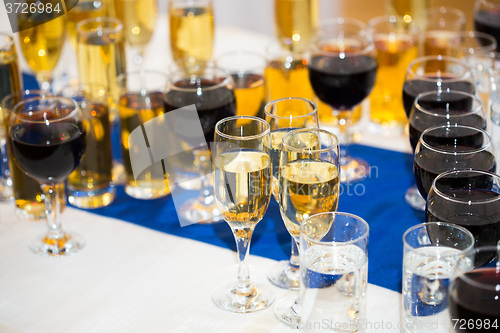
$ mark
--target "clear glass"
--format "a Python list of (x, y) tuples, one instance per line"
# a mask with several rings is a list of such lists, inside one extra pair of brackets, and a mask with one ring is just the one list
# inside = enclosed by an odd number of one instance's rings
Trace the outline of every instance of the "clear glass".
[[(164, 109), (163, 90), (169, 77), (167, 74), (159, 71), (140, 70), (129, 72), (118, 77), (119, 97), (120, 95), (118, 107), (121, 125), (122, 149), (123, 162), (126, 178), (125, 191), (129, 196), (139, 199), (155, 199), (163, 197), (169, 194), (170, 190), (166, 181), (167, 178), (162, 169), (161, 163), (156, 163), (135, 178), (132, 169), (129, 136), (138, 126), (144, 128), (144, 123), (164, 114)], [(145, 141), (149, 148), (152, 150), (154, 145), (159, 143)], [(159, 172), (155, 172), (158, 168)]]
[(496, 52), (500, 52), (500, 0), (476, 0), (474, 8), (474, 29), (477, 31), (488, 34), (492, 36), (496, 39), (497, 43), (496, 48)]
[(154, 33), (158, 14), (157, 0), (114, 0), (114, 15), (124, 23), (124, 32), (127, 45), (132, 56), (131, 57), (133, 64), (142, 67), (145, 51)]
[(263, 118), (264, 107), (266, 98), (265, 93), (265, 86), (264, 71), (267, 64), (266, 58), (262, 55), (258, 53), (250, 51), (241, 50), (222, 54), (215, 59), (215, 65), (230, 74), (234, 83), (234, 91), (236, 98), (236, 115), (240, 116), (255, 116)]
[(168, 12), (169, 16), (169, 21), (170, 47), (174, 61), (178, 66), (190, 73), (198, 73), (199, 70), (203, 70), (212, 58), (214, 42), (214, 14), (212, 0), (171, 0), (169, 4)]
[[(465, 227), (475, 236), (475, 247), (496, 245), (500, 239), (500, 230), (498, 226), (500, 222), (499, 214), (500, 208), (500, 176), (492, 172), (469, 169), (459, 169), (445, 172), (436, 177), (427, 198), (426, 220), (452, 223)], [(492, 257), (476, 256), (475, 264), (480, 266), (490, 261)]]
[(259, 118), (247, 116), (237, 116), (223, 119), (215, 125), (215, 144), (213, 148), (214, 164), (214, 177), (215, 199), (218, 207), (224, 219), (230, 226), (236, 241), (239, 262), (237, 281), (225, 284), (217, 288), (212, 297), (216, 305), (223, 309), (234, 312), (243, 313), (252, 312), (264, 309), (271, 305), (274, 300), (274, 294), (269, 287), (251, 282), (246, 258), (249, 252), (250, 242), (255, 226), (263, 217), (267, 209), (271, 196), (272, 161), (265, 143), (270, 141), (270, 128), (267, 122)]
[(422, 134), (416, 147), (414, 155), (414, 174), (418, 189), (423, 198), (426, 199), (435, 177), (443, 172), (452, 170), (463, 169), (475, 169), (495, 172), (496, 168), (496, 164), (493, 146), (489, 134), (484, 130), (473, 127), (461, 125), (455, 125), (449, 126), (445, 125), (426, 129)]
[(456, 8), (446, 7), (434, 7), (426, 10), (424, 15), (425, 17), (421, 50), (422, 50), (421, 56), (438, 55), (456, 57), (459, 51), (460, 45), (460, 34), (465, 31), (466, 17), (464, 13)]
[[(452, 322), (464, 323), (471, 323), (469, 327), (469, 331), (484, 331), (495, 330), (498, 320), (500, 293), (500, 246), (485, 246), (468, 251), (462, 255), (458, 261), (455, 278), (450, 282), (449, 292), (450, 296), (449, 301), (450, 317)], [(484, 266), (480, 265), (470, 265), (477, 256), (494, 258), (489, 264)], [(454, 332), (463, 332), (465, 326), (457, 325)]]
[[(281, 152), (281, 146), (284, 135), (290, 131), (295, 129), (306, 128), (319, 128), (317, 106), (311, 101), (306, 99), (295, 97), (290, 97), (272, 101), (265, 106), (265, 120), (270, 124), (271, 132), (271, 142), (268, 146), (273, 163), (273, 173), (272, 188), (274, 197), (278, 202), (279, 183), (278, 179), (279, 175), (279, 163)], [(291, 255), (290, 260), (282, 261), (275, 265), (268, 275), (269, 280), (275, 285), (282, 288), (289, 289), (298, 289), (300, 281), (300, 271), (297, 245), (292, 237), (291, 248)]]
[(37, 97), (22, 101), (15, 106), (10, 118), (9, 127), (9, 134), (12, 141), (12, 150), (15, 161), (22, 170), (40, 183), (45, 199), (48, 232), (30, 243), (30, 248), (33, 252), (45, 256), (64, 256), (75, 253), (82, 249), (85, 243), (80, 235), (67, 233), (61, 228), (59, 187), (78, 165), (85, 150), (86, 133), (82, 125), (82, 117), (80, 109), (74, 100), (62, 97)]
[[(21, 71), (16, 50), (15, 42), (12, 36), (4, 33), (0, 33), (0, 67), (2, 70), (2, 75), (0, 81), (0, 101), (12, 94), (16, 94), (21, 93), (22, 85)], [(8, 162), (7, 141), (8, 140), (6, 130), (8, 123), (8, 113), (0, 109), (0, 166), (1, 170), (0, 181), (0, 201), (9, 201), (13, 195), (11, 188), (12, 184)]]
[(309, 79), (314, 92), (321, 101), (330, 106), (339, 118), (340, 131), (339, 137), (343, 146), (341, 162), (342, 170), (341, 176), (343, 182), (351, 182), (360, 180), (366, 177), (369, 166), (365, 161), (351, 157), (348, 152), (351, 120), (354, 107), (359, 104), (368, 96), (374, 87), (378, 68), (373, 40), (367, 32), (364, 25), (357, 20), (338, 18), (320, 26), (318, 33), (310, 48), (310, 57), (308, 65)]
[[(338, 201), (340, 193), (340, 171), (341, 173), (339, 143), (337, 137), (332, 133), (322, 129), (306, 128), (291, 131), (284, 135), (281, 149), (279, 173), (279, 204), (282, 218), (288, 231), (294, 239), (295, 243), (299, 241), (299, 233), (301, 224), (309, 217), (315, 214), (336, 211), (338, 207)], [(300, 310), (299, 299), (297, 295), (291, 295), (280, 300), (275, 307), (275, 314), (280, 321), (288, 326), (296, 328), (300, 327)]]
[[(438, 56), (425, 56), (416, 59), (410, 63), (406, 71), (405, 80), (403, 87), (403, 104), (407, 117), (409, 117), (416, 98), (420, 93), (437, 90), (440, 92), (446, 92), (450, 90), (457, 90), (466, 92), (472, 94), (476, 92), (474, 75), (468, 66), (458, 59), (450, 57)], [(412, 208), (422, 211), (425, 209), (425, 200), (423, 200), (416, 187), (412, 186), (407, 191), (405, 195), (405, 200)], [(418, 136), (414, 141), (418, 141)]]
[(404, 74), (410, 62), (416, 58), (418, 54), (418, 31), (415, 23), (406, 21), (404, 17), (400, 16), (383, 16), (371, 19), (367, 24), (373, 37), (376, 51), (378, 66), (377, 79), (370, 98), (370, 130), (381, 133), (390, 134), (402, 134), (406, 128), (407, 119), (403, 109), (401, 108), (402, 102), (401, 92), (403, 87), (405, 76)]
[(234, 90), (234, 82), (229, 74), (217, 67), (207, 66), (198, 74), (189, 74), (182, 70), (175, 71), (171, 73), (165, 89), (164, 100), (165, 113), (188, 105), (195, 104), (207, 145), (192, 150), (191, 158), (178, 161), (176, 175), (176, 185), (189, 190), (198, 190), (198, 197), (187, 200), (178, 212), (179, 218), (191, 223), (211, 223), (221, 221), (222, 217), (215, 201), (213, 185), (210, 175), (212, 171), (212, 156), (209, 147), (214, 138), (214, 129), (217, 122), (221, 119), (236, 115), (236, 102)]
[(91, 209), (108, 206), (113, 202), (116, 196), (116, 189), (113, 182), (112, 165), (113, 158), (112, 153), (110, 113), (106, 86), (75, 84), (64, 86), (58, 95), (74, 99), (77, 103), (82, 113), (83, 125), (87, 132), (86, 152), (79, 165), (70, 175), (66, 181), (68, 200), (72, 205), (80, 208)]
[[(24, 220), (35, 221), (42, 221), (46, 219), (45, 214), (45, 207), (44, 196), (38, 182), (34, 179), (28, 176), (14, 161), (12, 157), (12, 144), (10, 136), (6, 136), (6, 150), (10, 158), (3, 162), (8, 164), (9, 170), (9, 175), (11, 182), (11, 188), (15, 203), (15, 212), (18, 217)], [(6, 133), (8, 133), (9, 120), (15, 105), (21, 101), (37, 97), (52, 96), (44, 91), (38, 90), (29, 90), (27, 89), (22, 92), (11, 94), (5, 97), (2, 101), (1, 108), (5, 123), (4, 124)], [(66, 206), (66, 198), (64, 185), (59, 190), (61, 212)]]
[(403, 268), (402, 297), (404, 328), (402, 332), (422, 333), (431, 331), (441, 333), (448, 333), (450, 325), (448, 311), (448, 284), (454, 275), (458, 260), (461, 254), (473, 248), (474, 242), (474, 236), (466, 229), (457, 225), (445, 223), (428, 222), (411, 227), (403, 234)]
[(369, 228), (368, 223), (359, 217), (348, 213), (332, 212), (313, 215), (302, 223), (300, 231), (301, 275), (300, 295), (301, 325), (302, 332), (318, 332), (316, 323), (322, 323), (321, 332), (339, 331), (334, 328), (342, 327), (344, 332), (364, 332), (366, 316), (366, 300), (368, 269), (368, 250)]

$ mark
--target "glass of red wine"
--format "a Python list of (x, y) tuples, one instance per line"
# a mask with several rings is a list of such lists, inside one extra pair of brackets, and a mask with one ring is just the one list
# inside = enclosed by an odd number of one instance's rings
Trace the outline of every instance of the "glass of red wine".
[(14, 108), (9, 120), (9, 133), (12, 143), (12, 151), (14, 160), (25, 173), (40, 183), (45, 199), (48, 232), (44, 235), (30, 243), (30, 248), (33, 252), (46, 256), (65, 256), (79, 251), (85, 244), (83, 239), (78, 234), (69, 234), (62, 230), (60, 216), (60, 201), (58, 188), (78, 165), (85, 150), (86, 140), (86, 134), (83, 128), (81, 111), (74, 100), (63, 97), (36, 97), (19, 102)]
[(353, 158), (348, 154), (349, 138), (349, 131), (353, 108), (362, 102), (371, 92), (374, 86), (378, 67), (373, 40), (359, 21), (347, 18), (338, 18), (321, 27), (310, 48), (310, 57), (308, 65), (309, 80), (316, 96), (324, 103), (330, 106), (336, 118), (339, 119), (340, 131), (339, 139), (343, 147), (341, 159), (341, 182), (350, 182), (360, 180), (366, 177), (369, 166), (367, 162), (357, 158)]
[(436, 177), (443, 172), (453, 170), (469, 168), (494, 172), (496, 171), (496, 164), (493, 145), (489, 134), (484, 130), (468, 126), (458, 125), (449, 126), (445, 125), (426, 129), (422, 134), (416, 147), (414, 155), (414, 173), (417, 187), (423, 198), (427, 198), (433, 182)]
[[(420, 93), (437, 90), (439, 92), (447, 92), (451, 90), (456, 90), (466, 92), (470, 94), (475, 94), (475, 81), (472, 72), (469, 67), (458, 59), (450, 57), (440, 56), (424, 56), (413, 60), (409, 65), (406, 72), (402, 95), (403, 97), (403, 106), (407, 117), (409, 117), (416, 98)], [(422, 211), (425, 209), (425, 202), (417, 190), (416, 186), (412, 186), (407, 191), (405, 195), (406, 202), (414, 209)], [(418, 136), (414, 139), (415, 145), (418, 140)]]
[[(500, 239), (500, 176), (492, 172), (472, 169), (462, 169), (443, 172), (435, 178), (427, 198), (426, 221), (433, 222), (447, 222), (463, 226), (472, 233), (475, 239), (475, 247), (488, 246), (497, 246)], [(476, 265), (481, 266), (492, 260), (492, 256), (481, 254), (477, 254), (474, 261)]]
[(497, 40), (496, 51), (500, 53), (500, 0), (476, 0), (474, 10), (474, 29), (480, 32), (486, 33), (494, 37)]
[[(490, 332), (497, 331), (500, 324), (500, 246), (483, 246), (471, 250), (463, 254), (459, 259), (457, 265), (455, 278), (451, 280), (449, 288), (449, 306), (451, 323), (454, 325), (455, 332)], [(489, 264), (485, 265), (472, 264), (477, 257), (484, 257), (493, 258)]]
[[(212, 166), (211, 152), (209, 148), (214, 139), (216, 123), (222, 119), (236, 114), (236, 100), (234, 90), (234, 82), (231, 75), (219, 68), (211, 65), (195, 72), (182, 70), (172, 72), (166, 85), (164, 97), (164, 103), (165, 113), (190, 105), (195, 105), (207, 146), (197, 148), (193, 150), (190, 158), (178, 161), (176, 168), (176, 185), (184, 189), (199, 191), (198, 197), (187, 200), (179, 209), (179, 218), (188, 223), (209, 223), (222, 221), (222, 217), (216, 204), (211, 180)], [(178, 139), (183, 141), (183, 133), (179, 133)], [(184, 134), (189, 138), (189, 133)]]

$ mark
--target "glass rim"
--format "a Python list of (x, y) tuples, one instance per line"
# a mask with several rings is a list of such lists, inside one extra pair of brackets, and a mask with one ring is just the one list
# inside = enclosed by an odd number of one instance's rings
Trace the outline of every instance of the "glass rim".
[(0, 36), (6, 38), (5, 43), (0, 44), (0, 51), (7, 51), (12, 48), (13, 45), (15, 45), (15, 41), (14, 37), (10, 34), (5, 32), (0, 32)]
[[(261, 71), (263, 72), (267, 65), (268, 61), (265, 55), (261, 53), (251, 50), (238, 49), (231, 51), (225, 52), (221, 54), (214, 59), (215, 67), (221, 68), (223, 70), (230, 73), (242, 73), (256, 71)], [(223, 65), (220, 64), (220, 60), (226, 57), (233, 57), (231, 56), (238, 57), (245, 57), (249, 56), (253, 58), (258, 59), (262, 61), (262, 66), (258, 66), (258, 65), (246, 67), (244, 66), (233, 66), (238, 68), (235, 72), (233, 69), (229, 70), (225, 69)]]
[(88, 18), (81, 21), (77, 23), (76, 28), (77, 34), (90, 35), (94, 34), (97, 30), (92, 29), (90, 30), (81, 28), (86, 25), (92, 23), (112, 23), (115, 25), (112, 27), (101, 27), (100, 31), (107, 32), (114, 32), (112, 31), (120, 32), (123, 30), (124, 26), (123, 22), (117, 18), (109, 16), (97, 16), (99, 17)]
[[(165, 85), (165, 90), (173, 90), (187, 92), (195, 92), (200, 90), (205, 91), (209, 91), (217, 89), (225, 85), (229, 84), (233, 82), (231, 75), (225, 70), (216, 66), (206, 66), (203, 73), (197, 74), (188, 74), (181, 69), (174, 70), (169, 73), (168, 78)], [(222, 81), (212, 86), (206, 87), (198, 87), (194, 86), (189, 88), (179, 87), (174, 84), (181, 81), (184, 79), (203, 79), (206, 75), (205, 71), (210, 71), (219, 72), (223, 78)], [(174, 78), (175, 74), (181, 74), (181, 78), (177, 78), (174, 82), (173, 76)]]
[[(470, 67), (463, 62), (457, 58), (449, 56), (435, 55), (425, 56), (419, 57), (413, 60), (408, 64), (406, 76), (410, 74), (414, 77), (416, 77), (424, 81), (434, 82), (439, 80), (441, 82), (453, 82), (462, 80), (466, 76), (472, 77), (472, 72)], [(446, 78), (440, 77), (435, 79), (425, 76), (417, 75), (413, 69), (414, 66), (419, 65), (420, 68), (422, 64), (429, 61), (449, 61), (467, 70), (463, 74), (453, 78)]]
[[(274, 100), (271, 101), (265, 105), (264, 109), (264, 113), (265, 115), (275, 119), (284, 119), (282, 120), (291, 119), (299, 119), (315, 115), (316, 114), (317, 116), (317, 104), (312, 101), (308, 99), (300, 97), (284, 97), (286, 98), (281, 98)], [(277, 104), (284, 101), (289, 101), (291, 100), (298, 100), (303, 101), (313, 107), (313, 110), (308, 113), (302, 115), (287, 117), (274, 115), (269, 112), (268, 109)]]
[[(439, 90), (434, 90), (430, 91), (420, 92), (415, 99), (414, 103), (412, 108), (414, 108), (423, 113), (427, 115), (439, 117), (440, 116), (451, 118), (454, 117), (460, 117), (475, 114), (480, 114), (484, 115), (483, 106), (481, 100), (477, 96), (477, 95), (462, 91), (456, 90), (449, 90), (445, 91)], [(430, 109), (423, 106), (419, 103), (421, 98), (432, 95), (444, 95), (446, 94), (453, 94), (464, 95), (472, 98), (476, 102), (477, 106), (471, 110), (457, 115), (447, 114), (442, 115), (439, 113), (434, 112)]]
[[(310, 216), (300, 224), (300, 230), (299, 239), (303, 238), (307, 241), (319, 245), (326, 245), (341, 246), (355, 244), (365, 239), (369, 239), (369, 233), (370, 227), (368, 223), (362, 218), (354, 214), (345, 212), (324, 212), (315, 214)], [(325, 216), (327, 215), (342, 216), (352, 218), (357, 222), (361, 224), (365, 229), (363, 233), (359, 236), (354, 239), (347, 241), (343, 242), (335, 241), (324, 241), (313, 239), (306, 234), (302, 231), (307, 221), (318, 217)]]
[[(232, 139), (242, 141), (248, 141), (258, 139), (264, 137), (270, 133), (270, 126), (267, 121), (261, 118), (253, 116), (230, 116), (232, 117), (227, 117), (220, 120), (216, 123), (215, 128), (215, 134), (224, 138), (228, 139)], [(219, 129), (219, 126), (230, 121), (240, 120), (238, 119), (243, 119), (253, 121), (257, 121), (260, 123), (265, 125), (264, 131), (258, 134), (251, 135), (247, 136), (237, 136), (224, 133)]]
[[(46, 97), (57, 96), (53, 94), (40, 89), (23, 89), (23, 90), (15, 93), (11, 93), (5, 96), (0, 102), (0, 108), (4, 108), (9, 109), (12, 111), (15, 105), (9, 108), (6, 104), (15, 97), (21, 97), (20, 102), (26, 99), (22, 98), (27, 95), (39, 95), (35, 97)], [(29, 97), (32, 98), (34, 97)]]
[(265, 47), (265, 51), (264, 56), (268, 63), (268, 64), (274, 60), (288, 60), (289, 56), (293, 58), (291, 60), (301, 61), (305, 60), (308, 52), (307, 50), (298, 50), (294, 48), (290, 49), (283, 47), (282, 40), (287, 46), (293, 45), (293, 42), (286, 42), (291, 39), (287, 37), (281, 37), (268, 43)]
[[(78, 113), (79, 109), (78, 103), (74, 99), (61, 96), (49, 95), (51, 96), (45, 96), (35, 97), (23, 100), (16, 104), (13, 109), (11, 113), (11, 118), (10, 122), (12, 122), (12, 118), (16, 118), (20, 119), (24, 122), (37, 124), (40, 123), (47, 123), (45, 122), (53, 123), (63, 121), (74, 116)], [(69, 105), (73, 105), (73, 110), (67, 114), (59, 118), (48, 120), (35, 120), (30, 118), (26, 118), (19, 116), (20, 111), (21, 112), (25, 110), (18, 110), (26, 104), (39, 100), (53, 100), (51, 99), (63, 100)]]
[(336, 17), (332, 18), (326, 19), (318, 21), (318, 27), (317, 29), (318, 33), (321, 33), (321, 29), (335, 24), (336, 25), (351, 24), (357, 26), (361, 28), (360, 31), (365, 31), (368, 26), (366, 23), (359, 19), (354, 18), (350, 17)]
[[(457, 273), (456, 279), (459, 277), (467, 283), (479, 288), (493, 290), (500, 293), (500, 279), (498, 280), (499, 284), (493, 285), (484, 283), (473, 280), (466, 276), (466, 273), (473, 272), (478, 269), (487, 268), (492, 268), (497, 270), (500, 278), (499, 264), (500, 262), (500, 256), (499, 258), (500, 250), (500, 245), (486, 245), (473, 248), (468, 250), (461, 254), (457, 262), (455, 269)], [(485, 251), (497, 253), (497, 263), (496, 267), (486, 267), (485, 265), (478, 267), (473, 267), (470, 269), (465, 270), (461, 269), (460, 263), (464, 260), (468, 260), (471, 256), (481, 252), (487, 252)]]
[[(457, 124), (455, 124), (450, 126), (449, 125), (445, 125), (430, 127), (423, 131), (419, 139), (419, 143), (428, 149), (432, 151), (440, 153), (446, 155), (465, 155), (474, 154), (482, 151), (486, 151), (490, 149), (492, 145), (491, 135), (485, 130), (470, 126)], [(466, 151), (451, 151), (434, 147), (424, 140), (424, 135), (428, 134), (429, 132), (434, 131), (440, 129), (445, 129), (447, 128), (461, 128), (468, 129), (474, 131), (480, 132), (488, 138), (488, 141), (486, 145), (479, 148), (472, 148)]]
[(466, 16), (464, 12), (458, 9), (453, 7), (443, 6), (435, 6), (437, 7), (432, 7), (427, 9), (424, 13), (425, 17), (429, 17), (432, 14), (447, 14), (449, 13), (454, 15), (460, 19), (459, 24), (465, 24), (466, 22)]
[(415, 24), (413, 20), (407, 22), (402, 15), (396, 15), (393, 14), (389, 15), (383, 15), (375, 17), (369, 20), (367, 24), (367, 28), (369, 29), (372, 34), (387, 34), (385, 33), (374, 33), (375, 28), (375, 24), (376, 25), (383, 23), (403, 23), (408, 27), (412, 27), (413, 29), (407, 33), (410, 34), (412, 31), (415, 35), (416, 34), (418, 33), (418, 29), (416, 24)]
[(496, 8), (500, 8), (500, 2), (498, 3), (494, 3), (489, 0), (479, 0), (478, 3), (483, 4), (488, 7), (491, 8), (495, 9)]
[(81, 92), (81, 93), (85, 92), (84, 88), (87, 87), (95, 87), (100, 90), (104, 91), (105, 95), (109, 94), (108, 93), (107, 89), (108, 90), (106, 86), (99, 83), (92, 83), (74, 82), (70, 82), (59, 89), (57, 93), (53, 95), (56, 96), (68, 97), (61, 94), (68, 89), (77, 90), (77, 92)]
[[(335, 36), (325, 35), (321, 35), (314, 37), (312, 41), (310, 50), (311, 56), (318, 54), (326, 56), (341, 54), (345, 54), (345, 58), (348, 58), (366, 54), (370, 52), (376, 48), (373, 42), (372, 37), (362, 33), (366, 30), (364, 30), (358, 33), (354, 33), (351, 37), (350, 33), (346, 35), (342, 34), (340, 39), (340, 35)], [(346, 52), (344, 51), (329, 51), (322, 48), (323, 44), (327, 45), (331, 45), (330, 41), (338, 41), (341, 40), (357, 40), (367, 44), (364, 47), (358, 50)]]
[(479, 52), (484, 52), (482, 53), (490, 52), (494, 52), (497, 46), (497, 42), (495, 38), (491, 35), (487, 33), (473, 30), (470, 30), (458, 33), (462, 41), (465, 38), (479, 39), (483, 40), (487, 40), (491, 43), (488, 45), (484, 45), (479, 41), (477, 47), (462, 47), (462, 49), (467, 50), (473, 49)]
[[(167, 83), (169, 79), (169, 72), (153, 69), (146, 69), (142, 68), (140, 69), (131, 71), (127, 71), (118, 75), (117, 79), (116, 80), (118, 84), (119, 87), (121, 87), (123, 82), (130, 76), (134, 76), (153, 75), (163, 76), (165, 78), (165, 82), (163, 83), (163, 87), (158, 91), (162, 91), (167, 84)], [(150, 89), (145, 89), (148, 90)]]
[(184, 8), (186, 3), (191, 3), (189, 2), (196, 3), (206, 3), (211, 5), (212, 1), (212, 0), (173, 0), (169, 1), (169, 8)]
[[(336, 135), (333, 133), (324, 129), (318, 128), (301, 128), (299, 129), (291, 130), (284, 135), (282, 141), (282, 151), (286, 149), (291, 151), (298, 152), (304, 152), (306, 151), (312, 153), (322, 153), (331, 151), (339, 148), (339, 141)], [(314, 149), (296, 148), (291, 146), (285, 142), (285, 139), (292, 135), (301, 132), (319, 132), (325, 134), (334, 139), (332, 145), (326, 148)]]
[[(416, 249), (420, 247), (411, 246), (406, 239), (408, 235), (418, 229), (432, 225), (444, 226), (450, 228), (455, 228), (459, 230), (468, 236), (469, 236), (470, 242), (466, 249), (458, 251), (464, 252), (469, 250), (473, 248), (475, 243), (475, 239), (473, 235), (469, 230), (462, 226), (457, 224), (445, 222), (424, 222), (412, 226), (404, 232), (402, 238), (404, 248), (408, 247), (412, 249)], [(430, 246), (438, 247), (439, 245), (431, 245)]]
[(493, 198), (488, 199), (474, 200), (475, 201), (468, 200), (466, 201), (462, 200), (458, 200), (449, 196), (444, 193), (439, 189), (438, 189), (436, 185), (437, 181), (452, 174), (456, 174), (460, 173), (465, 172), (480, 174), (487, 175), (497, 179), (498, 179), (500, 183), (500, 176), (492, 172), (475, 169), (469, 168), (464, 169), (458, 169), (446, 171), (438, 175), (434, 180), (432, 184), (431, 191), (434, 191), (437, 195), (446, 200), (450, 202), (461, 204), (473, 205), (489, 203), (495, 202), (500, 200), (500, 195)]

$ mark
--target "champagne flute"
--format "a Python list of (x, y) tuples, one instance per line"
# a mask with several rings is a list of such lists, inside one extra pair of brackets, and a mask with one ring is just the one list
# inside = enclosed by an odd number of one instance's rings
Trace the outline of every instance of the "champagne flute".
[(65, 14), (67, 17), (66, 27), (68, 35), (68, 38), (73, 48), (76, 50), (77, 44), (77, 30), (76, 26), (79, 22), (89, 18), (93, 18), (103, 16), (107, 16), (109, 9), (109, 3), (105, 0), (80, 0), (77, 5)]
[(114, 0), (114, 9), (116, 17), (120, 19), (124, 25), (124, 33), (128, 45), (135, 54), (132, 57), (132, 61), (137, 65), (142, 65), (145, 49), (152, 37), (157, 19), (157, 12), (158, 12), (156, 0)]
[[(66, 15), (61, 15), (47, 22), (47, 15), (42, 15), (37, 11), (30, 13), (29, 11), (26, 13), (20, 13), (18, 18), (19, 30), (19, 41), (21, 46), (21, 50), (29, 66), (34, 72), (41, 89), (47, 91), (51, 91), (52, 85), (52, 72), (59, 60), (64, 43), (66, 30), (65, 27)], [(54, 5), (59, 2), (52, 0), (48, 1)], [(49, 12), (45, 14), (51, 15)], [(58, 14), (54, 12), (54, 15)]]
[(265, 142), (269, 142), (270, 128), (267, 122), (259, 118), (248, 116), (236, 116), (223, 119), (215, 125), (215, 145), (213, 150), (214, 160), (214, 183), (216, 203), (224, 219), (230, 226), (236, 241), (239, 261), (238, 276), (237, 282), (223, 285), (216, 290), (212, 297), (217, 306), (229, 311), (243, 313), (266, 309), (275, 299), (272, 290), (264, 285), (254, 284), (250, 280), (246, 257), (249, 251), (250, 241), (255, 227), (265, 214), (270, 200), (271, 194), (272, 163)]
[[(285, 134), (292, 130), (302, 128), (319, 128), (317, 107), (312, 101), (297, 97), (290, 97), (272, 101), (266, 105), (264, 113), (266, 121), (270, 124), (271, 134), (270, 133), (271, 143), (267, 144), (273, 164), (272, 192), (274, 197), (278, 202), (279, 196), (279, 162), (280, 158), (282, 141)], [(268, 275), (269, 280), (277, 286), (287, 289), (298, 289), (300, 281), (300, 276), (299, 255), (296, 242), (292, 239), (291, 245), (292, 247), (290, 260), (280, 261), (271, 271)]]
[[(295, 243), (299, 241), (299, 231), (302, 222), (314, 214), (337, 211), (338, 206), (340, 183), (340, 153), (338, 140), (335, 135), (325, 130), (311, 128), (313, 129), (299, 129), (288, 132), (283, 138), (280, 158), (279, 185), (279, 204), (282, 217), (288, 231), (294, 239)], [(275, 306), (275, 314), (280, 321), (289, 326), (296, 328), (300, 327), (299, 302), (297, 294), (281, 299)]]
[(173, 58), (176, 64), (181, 68), (196, 72), (200, 68), (204, 68), (208, 62), (212, 57), (213, 52), (214, 30), (214, 17), (212, 4), (212, 0), (173, 0), (169, 2), (170, 46)]
[(363, 25), (356, 20), (339, 18), (326, 25), (322, 26), (310, 50), (311, 55), (308, 67), (310, 83), (317, 97), (336, 111), (341, 120), (340, 125), (341, 142), (343, 143), (343, 153), (341, 159), (342, 172), (341, 177), (342, 182), (350, 182), (363, 179), (367, 174), (369, 165), (364, 161), (350, 157), (348, 152), (349, 138), (349, 131), (353, 108), (364, 100), (370, 93), (374, 86), (378, 67), (373, 40), (367, 34)]
[(65, 256), (79, 251), (85, 244), (79, 235), (65, 233), (61, 227), (60, 215), (59, 188), (64, 181), (78, 165), (85, 150), (86, 134), (82, 126), (82, 116), (77, 104), (74, 100), (62, 97), (38, 97), (25, 100), (16, 105), (10, 117), (9, 132), (12, 142), (12, 150), (15, 161), (24, 172), (39, 182), (45, 197), (46, 217), (49, 231), (44, 235), (34, 240), (30, 245), (30, 249), (35, 253), (47, 256)]

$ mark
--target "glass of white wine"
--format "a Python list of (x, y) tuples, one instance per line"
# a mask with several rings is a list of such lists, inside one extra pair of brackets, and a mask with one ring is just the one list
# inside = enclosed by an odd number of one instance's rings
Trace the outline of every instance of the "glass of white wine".
[(133, 55), (131, 57), (134, 64), (142, 66), (145, 50), (153, 35), (157, 19), (158, 8), (156, 0), (114, 0), (114, 9), (116, 17), (120, 19), (123, 23), (125, 36), (127, 43)]
[(171, 0), (169, 4), (170, 46), (174, 62), (181, 68), (185, 69), (202, 68), (211, 60), (213, 54), (214, 32), (214, 20), (212, 0)]
[(229, 311), (241, 313), (253, 312), (267, 308), (274, 300), (274, 294), (269, 287), (251, 282), (246, 258), (249, 251), (250, 242), (255, 226), (263, 217), (269, 204), (271, 195), (272, 161), (265, 143), (270, 141), (270, 126), (266, 121), (260, 118), (248, 116), (236, 116), (222, 119), (215, 125), (215, 144), (213, 149), (214, 163), (214, 186), (216, 203), (224, 219), (229, 225), (235, 237), (239, 260), (238, 277), (236, 282), (230, 282), (219, 287), (212, 296), (213, 301), (221, 308)]
[[(266, 121), (270, 124), (271, 132), (270, 136), (271, 142), (269, 151), (273, 162), (273, 176), (272, 185), (273, 195), (278, 202), (279, 196), (279, 185), (278, 181), (279, 171), (279, 164), (282, 142), (284, 135), (294, 129), (307, 128), (319, 128), (318, 121), (318, 114), (316, 104), (309, 100), (297, 97), (290, 97), (272, 101), (266, 105), (264, 113)], [(274, 284), (279, 287), (287, 289), (298, 289), (300, 281), (300, 271), (297, 244), (292, 240), (292, 247), (290, 260), (284, 260), (275, 265), (268, 275), (269, 280)]]
[[(279, 175), (279, 203), (281, 214), (287, 229), (295, 242), (299, 242), (299, 234), (301, 223), (314, 214), (337, 211), (340, 188), (340, 155), (339, 142), (336, 136), (332, 133), (322, 129), (312, 128), (292, 130), (284, 135), (281, 149)], [(291, 327), (300, 328), (300, 318), (299, 295), (292, 295), (279, 300), (274, 309), (275, 314), (281, 322)]]
[[(34, 73), (41, 89), (45, 91), (51, 91), (52, 85), (52, 73), (60, 58), (64, 43), (66, 34), (65, 24), (66, 16), (62, 15), (48, 21), (50, 15), (56, 16), (58, 12), (48, 13), (40, 13), (36, 11), (33, 13), (29, 12), (19, 14), (18, 18), (19, 32), (18, 36), (22, 52), (29, 66)], [(54, 8), (60, 1), (52, 0), (47, 0), (47, 6), (50, 2)]]

